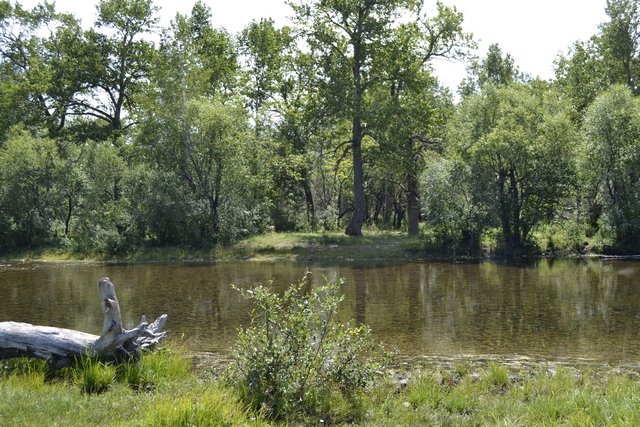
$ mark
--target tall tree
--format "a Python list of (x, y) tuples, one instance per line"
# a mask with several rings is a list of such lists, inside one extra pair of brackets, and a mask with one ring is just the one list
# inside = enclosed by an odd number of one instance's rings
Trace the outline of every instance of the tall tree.
[(372, 137), (378, 143), (370, 149), (371, 156), (370, 163), (377, 165), (377, 170), (383, 173), (377, 178), (394, 183), (402, 197), (395, 203), (401, 210), (396, 213), (396, 227), (400, 227), (406, 211), (406, 221), (408, 233), (414, 235), (419, 233), (419, 200), (418, 181), (419, 175), (424, 166), (427, 151), (440, 149), (445, 135), (446, 117), (453, 112), (450, 92), (439, 87), (436, 80), (428, 69), (406, 75), (402, 79), (390, 81), (382, 87), (383, 90), (375, 94), (378, 107), (377, 117), (373, 125), (376, 130)]
[(63, 127), (72, 100), (82, 89), (82, 83), (77, 79), (78, 68), (71, 58), (82, 57), (81, 53), (75, 51), (82, 30), (78, 22), (72, 15), (56, 13), (53, 4), (46, 2), (35, 7), (31, 10), (23, 9), (18, 2), (14, 5), (7, 1), (0, 1), (0, 8), (0, 104), (0, 133), (5, 133), (13, 125), (20, 123), (31, 127), (44, 128), (54, 133)]
[(56, 13), (53, 4), (46, 2), (29, 11), (5, 1), (0, 2), (0, 66), (6, 85), (0, 85), (4, 101), (18, 107), (5, 111), (22, 111), (21, 115), (33, 117), (52, 132), (58, 132), (66, 125), (68, 116), (79, 116), (95, 118), (108, 125), (111, 134), (117, 136), (132, 123), (131, 114), (137, 96), (148, 79), (154, 52), (153, 44), (143, 38), (154, 31), (158, 19), (154, 16), (159, 8), (153, 6), (151, 0), (101, 0), (98, 6), (98, 16), (94, 28), (84, 31), (73, 15)]
[(32, 136), (30, 132), (15, 127), (9, 132), (7, 140), (0, 148), (0, 249), (12, 249), (45, 243), (58, 232), (68, 235), (70, 217), (74, 202), (70, 197), (76, 197), (74, 186), (78, 183), (74, 177), (79, 171), (72, 165), (68, 165), (60, 155), (60, 150), (54, 140)]
[(97, 7), (99, 14), (94, 26), (98, 29), (104, 29), (104, 33), (91, 29), (86, 32), (84, 42), (93, 49), (85, 53), (83, 66), (88, 70), (85, 83), (87, 97), (77, 98), (74, 103), (75, 114), (94, 117), (107, 123), (116, 137), (133, 123), (130, 114), (135, 105), (135, 99), (148, 79), (154, 53), (154, 45), (143, 37), (153, 31), (158, 20), (155, 15), (159, 8), (152, 5), (152, 0), (101, 0)]
[(605, 63), (601, 56), (597, 37), (592, 37), (588, 42), (577, 41), (570, 49), (567, 55), (562, 55), (556, 60), (555, 67), (556, 82), (560, 90), (570, 97), (573, 108), (577, 114), (577, 119), (581, 121), (587, 108), (599, 93), (610, 84), (605, 67)]
[[(317, 59), (318, 77), (316, 83), (323, 98), (324, 108), (327, 114), (349, 120), (351, 129), (348, 143), (352, 152), (353, 172), (353, 214), (345, 232), (349, 235), (360, 236), (365, 218), (364, 168), (363, 141), (375, 130), (368, 127), (375, 122), (375, 106), (367, 96), (377, 87), (390, 79), (396, 79), (413, 67), (421, 67), (435, 57), (449, 57), (460, 53), (460, 49), (465, 47), (470, 38), (461, 29), (462, 15), (455, 10), (438, 3), (438, 15), (430, 20), (422, 15), (421, 3), (408, 0), (328, 0), (319, 2), (304, 0), (297, 3), (290, 3), (295, 12), (295, 21), (298, 31), (304, 35), (313, 55)], [(400, 51), (392, 48), (399, 45), (407, 48), (411, 54), (401, 59), (412, 58), (409, 64), (387, 53)], [(401, 18), (410, 19), (403, 23)]]
[[(264, 19), (259, 22), (253, 22), (244, 29), (240, 38), (241, 51), (245, 60), (244, 66), (248, 82), (243, 86), (255, 116), (255, 130), (260, 139), (272, 141), (274, 145), (269, 164), (273, 185), (270, 193), (272, 200), (272, 214), (276, 229), (314, 228), (316, 220), (314, 197), (312, 187), (312, 149), (317, 139), (318, 132), (324, 125), (322, 114), (315, 110), (317, 91), (313, 84), (314, 70), (310, 55), (298, 47), (291, 29), (287, 27), (276, 28), (272, 20)], [(302, 209), (306, 210), (306, 215), (299, 213)]]

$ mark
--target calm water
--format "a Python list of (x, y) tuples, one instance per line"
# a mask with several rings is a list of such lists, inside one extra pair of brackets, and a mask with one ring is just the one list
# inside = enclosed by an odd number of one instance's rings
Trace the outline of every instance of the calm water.
[(511, 265), (489, 262), (473, 264), (421, 263), (350, 263), (248, 262), (106, 265), (29, 263), (0, 265), (0, 321), (17, 321), (68, 328), (99, 334), (102, 320), (98, 298), (97, 283), (100, 277), (109, 276), (115, 285), (125, 323), (137, 324), (142, 313), (151, 321), (161, 314), (168, 313), (167, 329), (186, 342), (192, 350), (228, 354), (238, 327), (247, 324), (251, 307), (230, 285), (248, 287), (271, 280), (280, 289), (299, 280), (307, 269), (312, 272), (314, 287), (324, 283), (323, 277), (345, 277), (345, 300), (339, 314), (343, 321), (352, 319), (370, 325), (377, 340), (397, 349), (405, 356), (455, 357), (459, 356), (526, 357), (554, 360), (578, 359), (615, 364), (640, 364), (640, 263), (631, 261), (542, 259), (528, 265)]

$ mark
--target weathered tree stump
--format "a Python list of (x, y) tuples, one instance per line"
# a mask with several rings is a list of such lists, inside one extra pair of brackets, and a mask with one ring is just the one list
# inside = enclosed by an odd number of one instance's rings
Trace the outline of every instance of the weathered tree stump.
[(123, 327), (120, 309), (114, 286), (108, 278), (101, 278), (99, 282), (99, 292), (104, 320), (100, 336), (90, 334), (74, 330), (14, 322), (0, 322), (0, 360), (17, 357), (33, 357), (48, 360), (53, 367), (60, 368), (71, 365), (74, 361), (86, 356), (97, 357), (101, 359), (118, 361), (138, 358), (141, 350), (157, 345), (169, 332), (161, 332), (168, 315), (164, 314), (149, 325), (143, 315), (140, 324), (131, 330), (127, 330)]

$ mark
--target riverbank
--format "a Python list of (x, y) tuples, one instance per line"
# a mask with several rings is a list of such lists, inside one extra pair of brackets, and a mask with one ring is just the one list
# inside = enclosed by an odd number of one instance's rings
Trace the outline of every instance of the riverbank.
[(207, 250), (185, 247), (143, 247), (129, 253), (113, 257), (73, 253), (60, 248), (40, 248), (0, 256), (0, 262), (33, 261), (66, 262), (93, 261), (126, 262), (168, 261), (218, 261), (241, 260), (294, 260), (317, 261), (359, 261), (390, 260), (406, 261), (436, 258), (426, 253), (423, 249), (424, 244), (419, 236), (411, 236), (398, 232), (377, 232), (358, 237), (347, 236), (340, 232), (329, 233), (269, 233), (252, 236), (231, 246), (222, 246)]
[[(470, 259), (455, 253), (444, 254), (428, 251), (425, 237), (420, 235), (410, 236), (403, 232), (393, 231), (369, 231), (358, 237), (348, 236), (340, 231), (317, 233), (298, 232), (286, 233), (265, 233), (249, 237), (229, 246), (219, 246), (209, 249), (180, 246), (158, 247), (151, 246), (137, 247), (119, 255), (89, 254), (73, 252), (64, 247), (41, 247), (13, 253), (0, 253), (0, 262), (35, 261), (63, 262), (167, 262), (256, 260), (261, 261), (294, 260), (309, 261), (408, 261)], [(580, 253), (558, 247), (555, 252), (545, 252), (531, 258), (549, 257), (560, 258), (575, 257), (621, 259), (640, 259), (640, 255), (604, 255), (590, 252)], [(492, 257), (490, 249), (486, 247), (487, 256)]]
[[(143, 355), (138, 369), (125, 369), (100, 364), (51, 374), (44, 362), (30, 360), (4, 361), (0, 370), (0, 425), (8, 427), (52, 425), (177, 426), (183, 425), (218, 426), (350, 425), (355, 426), (495, 426), (514, 425), (529, 426), (640, 425), (640, 377), (637, 370), (606, 367), (594, 368), (563, 366), (546, 363), (524, 365), (489, 362), (460, 361), (452, 366), (437, 366), (384, 372), (362, 395), (347, 397), (359, 401), (349, 412), (338, 405), (318, 414), (301, 414), (295, 419), (280, 423), (270, 423), (261, 419), (259, 414), (248, 412), (231, 389), (222, 381), (219, 370), (195, 369), (189, 354), (170, 348)], [(103, 379), (105, 386), (97, 390), (90, 387)]]

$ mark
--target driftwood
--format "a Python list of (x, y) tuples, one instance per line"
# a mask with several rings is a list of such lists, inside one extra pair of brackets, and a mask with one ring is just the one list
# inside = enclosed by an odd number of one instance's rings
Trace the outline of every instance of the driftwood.
[(99, 292), (104, 320), (100, 336), (74, 330), (14, 322), (0, 322), (0, 360), (17, 357), (33, 357), (48, 360), (51, 366), (60, 368), (71, 365), (74, 361), (86, 356), (92, 356), (107, 360), (127, 360), (138, 358), (141, 350), (158, 344), (169, 332), (161, 332), (168, 315), (164, 314), (151, 324), (148, 324), (144, 315), (140, 324), (131, 330), (127, 330), (123, 327), (120, 309), (114, 287), (109, 278), (101, 278), (99, 282)]

